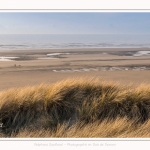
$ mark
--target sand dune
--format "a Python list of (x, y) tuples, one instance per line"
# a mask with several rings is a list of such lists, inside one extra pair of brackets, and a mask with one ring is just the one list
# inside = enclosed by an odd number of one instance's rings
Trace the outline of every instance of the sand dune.
[(149, 127), (150, 123), (150, 83), (133, 88), (129, 85), (123, 87), (115, 83), (91, 78), (75, 78), (73, 79), (64, 80), (51, 85), (47, 84), (43, 84), (36, 86), (13, 89), (5, 90), (7, 91), (0, 92), (0, 107), (1, 121), (3, 124), (3, 130), (0, 131), (0, 137), (72, 137), (84, 137), (88, 138), (95, 137), (134, 137), (150, 137)]

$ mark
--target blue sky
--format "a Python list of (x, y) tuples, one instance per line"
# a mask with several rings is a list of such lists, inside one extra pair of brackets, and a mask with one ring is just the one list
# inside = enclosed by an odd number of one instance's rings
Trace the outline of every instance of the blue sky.
[(150, 34), (150, 13), (129, 13), (125, 12), (123, 13), (111, 12), (107, 13), (101, 12), (83, 12), (85, 13), (77, 12), (72, 13), (70, 12), (66, 13), (38, 12), (31, 12), (33, 13), (25, 12), (26, 13), (20, 12), (16, 13), (12, 12), (12, 13), (7, 12), (9, 13), (0, 12), (0, 34), (129, 34), (127, 33), (136, 34)]

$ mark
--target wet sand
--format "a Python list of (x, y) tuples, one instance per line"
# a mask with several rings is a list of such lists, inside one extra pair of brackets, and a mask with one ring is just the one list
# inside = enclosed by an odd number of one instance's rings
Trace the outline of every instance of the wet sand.
[[(102, 80), (106, 80), (118, 82), (122, 84), (127, 84), (132, 83), (135, 85), (137, 85), (144, 82), (150, 84), (150, 55), (145, 52), (150, 52), (150, 48), (94, 48), (90, 49), (60, 49), (38, 50), (24, 50), (2, 51), (0, 53), (0, 70), (0, 90), (9, 89), (7, 88), (35, 85), (43, 83), (53, 83), (60, 80), (68, 78), (77, 77), (98, 77)], [(12, 61), (4, 61), (5, 57)]]

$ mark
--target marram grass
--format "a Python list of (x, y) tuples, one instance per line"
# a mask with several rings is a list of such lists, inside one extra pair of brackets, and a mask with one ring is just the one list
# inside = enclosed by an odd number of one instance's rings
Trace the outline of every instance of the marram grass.
[(111, 82), (103, 82), (98, 79), (93, 79), (85, 78), (79, 79), (69, 79), (58, 82), (52, 85), (41, 84), (40, 86), (27, 87), (12, 89), (0, 92), (0, 118), (3, 125), (0, 131), (0, 137), (85, 137), (129, 137), (150, 137), (150, 85), (142, 85), (136, 88), (130, 88), (129, 86), (123, 87)]

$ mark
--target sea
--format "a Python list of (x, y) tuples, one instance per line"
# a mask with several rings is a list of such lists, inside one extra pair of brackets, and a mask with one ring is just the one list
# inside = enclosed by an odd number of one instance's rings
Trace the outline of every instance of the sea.
[(150, 34), (0, 34), (0, 50), (24, 50), (51, 49), (61, 49), (80, 48), (144, 48), (150, 48)]

